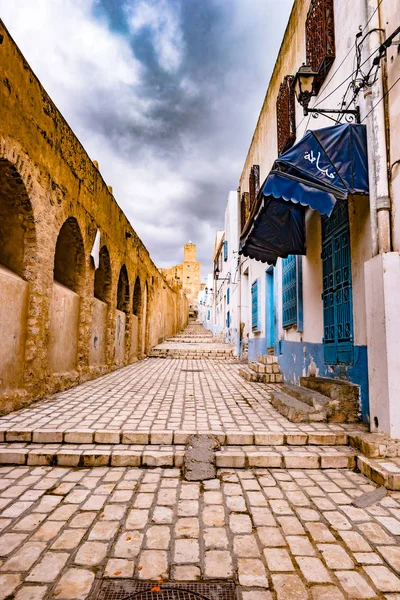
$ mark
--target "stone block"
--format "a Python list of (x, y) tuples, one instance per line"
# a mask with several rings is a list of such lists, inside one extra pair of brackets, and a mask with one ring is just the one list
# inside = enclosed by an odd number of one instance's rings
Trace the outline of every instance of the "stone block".
[(134, 431), (122, 430), (121, 444), (130, 444), (134, 445), (136, 444), (141, 445), (145, 445), (149, 443), (149, 433), (138, 431)]
[(32, 437), (32, 443), (63, 443), (63, 432), (61, 431), (41, 429), (33, 430)]
[(94, 443), (105, 444), (120, 444), (120, 434), (118, 431), (100, 430), (96, 430), (94, 434)]
[(93, 439), (94, 433), (92, 430), (86, 429), (76, 429), (72, 430), (68, 430), (64, 432), (64, 443), (85, 444), (89, 444), (93, 443)]

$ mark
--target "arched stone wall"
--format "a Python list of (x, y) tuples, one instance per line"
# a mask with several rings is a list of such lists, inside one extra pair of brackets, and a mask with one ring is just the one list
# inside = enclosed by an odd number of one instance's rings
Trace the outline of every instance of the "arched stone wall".
[(108, 319), (110, 308), (110, 304), (112, 293), (112, 274), (111, 263), (109, 253), (106, 245), (103, 245), (100, 250), (99, 257), (99, 267), (95, 270), (94, 279), (94, 292), (91, 327), (91, 336), (89, 354), (89, 362), (90, 366), (103, 367), (107, 362), (108, 324)]
[(141, 284), (139, 276), (137, 276), (135, 282), (133, 293), (132, 310), (131, 342), (131, 346), (130, 353), (132, 359), (138, 356), (140, 348), (141, 350), (142, 333), (141, 329), (142, 325), (142, 293)]
[(124, 363), (127, 341), (129, 332), (128, 321), (128, 316), (130, 312), (130, 289), (128, 273), (124, 263), (121, 268), (118, 280), (117, 293), (116, 328), (115, 326), (115, 361), (118, 366)]
[(27, 332), (27, 325), (29, 306), (29, 283), (33, 275), (32, 267), (34, 262), (36, 249), (36, 234), (32, 206), (25, 186), (17, 169), (14, 164), (4, 158), (0, 158), (0, 329), (1, 333), (0, 354), (0, 393), (12, 389), (18, 389), (24, 384), (24, 373)]
[[(138, 352), (132, 352), (135, 319), (133, 301), (136, 278), (140, 279), (143, 315), (144, 282), (151, 282), (160, 289), (162, 277), (146, 249), (116, 202), (101, 174), (43, 88), (0, 20), (2, 78), (10, 83), (0, 87), (0, 104), (2, 111), (0, 122), (0, 275), (19, 289), (9, 289), (0, 282), (0, 325), (1, 353), (8, 328), (2, 311), (16, 308), (20, 302), (18, 319), (11, 316), (12, 322), (21, 324), (13, 339), (26, 339), (19, 348), (6, 353), (19, 365), (17, 377), (7, 378), (2, 371), (5, 363), (0, 354), (0, 412), (7, 412), (25, 405), (31, 401), (127, 364), (142, 356), (140, 340)], [(160, 339), (165, 333), (156, 314), (177, 307), (180, 329), (187, 321), (187, 304), (184, 296), (167, 285), (161, 294), (154, 295), (150, 285), (146, 293), (148, 300), (144, 327), (148, 335), (143, 336), (144, 351), (150, 348), (148, 340)], [(71, 357), (60, 366), (52, 353), (55, 342), (55, 288), (68, 299), (67, 305), (75, 307), (74, 318), (69, 322), (67, 339), (59, 348)], [(118, 306), (125, 319), (124, 359), (116, 361), (115, 342)], [(98, 332), (97, 339), (104, 346), (95, 358), (92, 350), (98, 303), (102, 303), (107, 325)], [(90, 254), (98, 230), (101, 236), (100, 267), (95, 269)], [(124, 264), (129, 293), (117, 294), (121, 265)], [(170, 320), (170, 314), (165, 314), (164, 323)], [(70, 354), (64, 350), (72, 346), (73, 350)]]
[(76, 369), (78, 358), (78, 350), (81, 304), (81, 300), (84, 295), (85, 283), (85, 253), (83, 239), (79, 225), (75, 217), (69, 217), (63, 224), (58, 235), (55, 249), (54, 262), (54, 279), (50, 312), (50, 321), (48, 345), (48, 363), (50, 373), (67, 373)]

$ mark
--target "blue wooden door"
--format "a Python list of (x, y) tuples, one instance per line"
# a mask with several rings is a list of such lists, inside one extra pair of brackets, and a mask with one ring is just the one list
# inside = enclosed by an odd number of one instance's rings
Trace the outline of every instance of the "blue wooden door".
[(274, 346), (275, 329), (274, 326), (274, 268), (271, 266), (266, 272), (266, 344), (267, 348)]
[(323, 274), (323, 291), (322, 295), (323, 303), (324, 329), (324, 358), (326, 364), (353, 364), (353, 328), (352, 287), (350, 237), (348, 214), (348, 201), (338, 201), (330, 217), (322, 217), (322, 252)]

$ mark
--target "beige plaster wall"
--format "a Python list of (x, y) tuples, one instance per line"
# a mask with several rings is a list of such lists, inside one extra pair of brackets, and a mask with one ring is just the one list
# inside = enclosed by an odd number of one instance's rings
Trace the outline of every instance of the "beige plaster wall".
[(0, 265), (0, 329), (1, 333), (0, 342), (0, 391), (8, 388), (19, 387), (23, 381), (23, 376), (26, 332), (26, 321), (28, 302), (28, 284), (22, 279), (11, 271)]
[(106, 346), (107, 324), (107, 317), (108, 305), (95, 297), (93, 301), (90, 348), (89, 357), (89, 364), (101, 366), (106, 364)]
[(76, 368), (77, 361), (78, 339), (79, 314), (80, 310), (80, 298), (76, 293), (54, 280), (52, 299), (50, 311), (50, 323), (48, 343), (48, 355), (49, 369), (51, 373), (63, 373), (71, 371)]

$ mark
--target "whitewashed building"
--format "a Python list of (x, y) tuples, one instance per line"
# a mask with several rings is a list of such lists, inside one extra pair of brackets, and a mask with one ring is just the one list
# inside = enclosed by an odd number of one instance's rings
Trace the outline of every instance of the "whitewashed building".
[(285, 382), (298, 383), (301, 376), (319, 376), (351, 382), (359, 387), (361, 417), (375, 431), (383, 431), (400, 438), (400, 313), (398, 309), (400, 294), (400, 76), (399, 27), (400, 0), (359, 0), (352, 2), (337, 0), (295, 0), (293, 8), (240, 179), (240, 289), (237, 320), (241, 353), (248, 345), (248, 357), (252, 362), (259, 355), (275, 353)]

